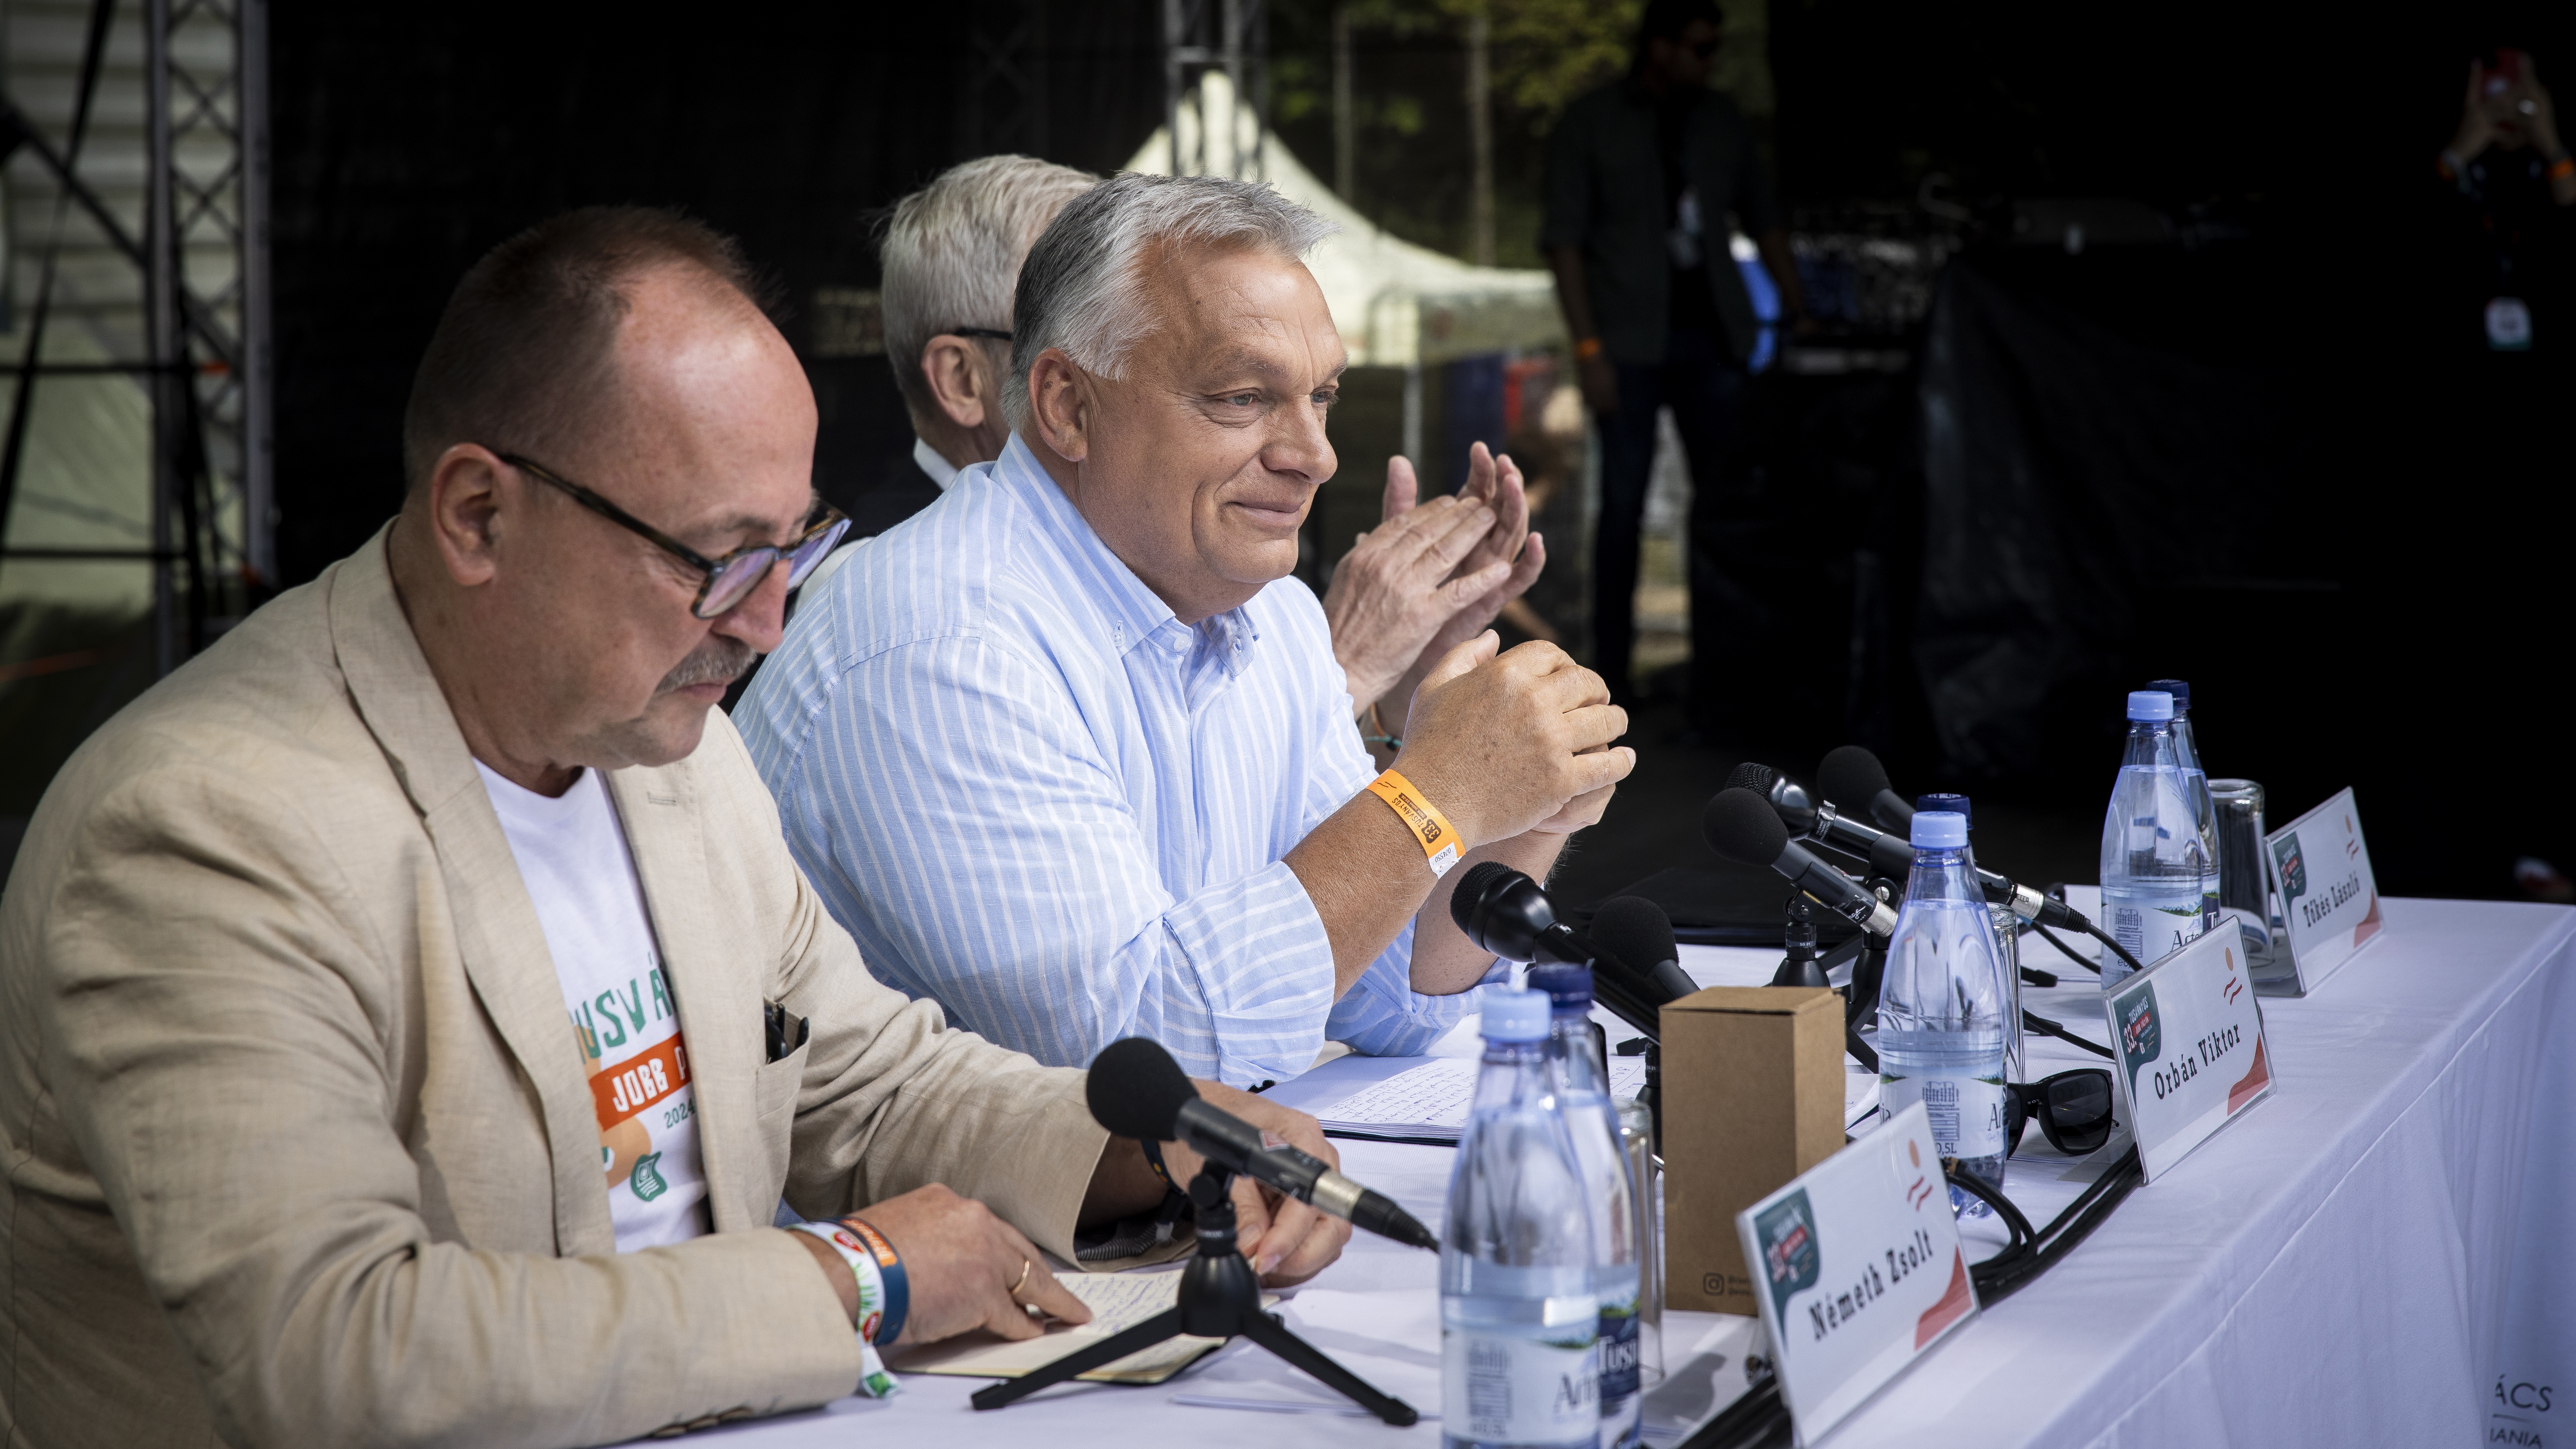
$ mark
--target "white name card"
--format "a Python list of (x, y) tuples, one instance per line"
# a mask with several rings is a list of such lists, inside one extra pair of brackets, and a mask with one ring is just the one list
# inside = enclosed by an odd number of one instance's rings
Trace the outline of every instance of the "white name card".
[(1916, 1102), (1871, 1133), (1736, 1215), (1746, 1262), (1755, 1265), (1759, 1313), (1775, 1348), (1775, 1370), (1801, 1446), (1813, 1444), (1888, 1382), (1973, 1316), (1978, 1307), (1924, 1106)]
[(2119, 1055), (2116, 1070), (2146, 1177), (2151, 1183), (2219, 1129), (2272, 1093), (2274, 1079), (2259, 1010), (2238, 932), (2205, 933), (2104, 993), (2104, 1008)]
[(2382, 931), (2383, 915), (2350, 787), (2265, 838), (2286, 922), (2284, 941), (2294, 966), (2299, 994), (2306, 994)]

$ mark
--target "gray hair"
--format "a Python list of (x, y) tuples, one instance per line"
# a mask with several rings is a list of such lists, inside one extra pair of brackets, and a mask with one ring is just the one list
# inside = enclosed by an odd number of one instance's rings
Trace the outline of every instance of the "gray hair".
[(1204, 176), (1178, 177), (1125, 173), (1104, 182), (1066, 206), (1031, 249), (1018, 277), (1012, 367), (1001, 391), (1005, 415), (1014, 430), (1027, 427), (1031, 410), (1026, 378), (1037, 357), (1048, 348), (1060, 349), (1085, 371), (1113, 379), (1121, 377), (1127, 357), (1156, 324), (1136, 273), (1159, 247), (1198, 244), (1249, 247), (1294, 261), (1337, 228), (1265, 184)]
[[(1090, 173), (1019, 155), (995, 155), (961, 163), (894, 204), (881, 241), (881, 303), (887, 351), (898, 387), (915, 414), (935, 415), (937, 405), (921, 369), (922, 351), (932, 337), (966, 326), (1012, 331), (1014, 286), (1026, 251), (1067, 203), (1099, 183)], [(1007, 355), (998, 344), (986, 344), (998, 370), (1007, 369)]]

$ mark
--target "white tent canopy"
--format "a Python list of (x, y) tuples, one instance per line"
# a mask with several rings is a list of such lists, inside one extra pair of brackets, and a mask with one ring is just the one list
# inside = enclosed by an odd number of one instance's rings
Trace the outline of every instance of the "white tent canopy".
[[(1302, 165), (1273, 134), (1263, 137), (1256, 113), (1241, 104), (1223, 72), (1206, 73), (1193, 105), (1180, 110), (1182, 155), (1201, 158), (1204, 172), (1266, 180), (1285, 196), (1317, 213), (1340, 228), (1311, 252), (1306, 262), (1320, 285), (1354, 365), (1409, 365), (1477, 354), (1561, 344), (1565, 335), (1548, 271), (1479, 267), (1395, 238), (1370, 222)], [(1158, 128), (1123, 169), (1150, 174), (1173, 174), (1169, 128)], [(1201, 116), (1232, 119), (1201, 140)]]

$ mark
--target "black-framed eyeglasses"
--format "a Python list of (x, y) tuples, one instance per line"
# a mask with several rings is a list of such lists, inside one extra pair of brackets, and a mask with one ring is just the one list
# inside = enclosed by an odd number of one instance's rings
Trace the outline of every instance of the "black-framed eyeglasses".
[(789, 565), (789, 588), (797, 587), (848, 530), (850, 520), (828, 504), (817, 503), (817, 514), (793, 545), (754, 545), (711, 559), (633, 516), (596, 492), (573, 482), (518, 454), (495, 452), (502, 462), (556, 487), (601, 516), (649, 540), (703, 575), (691, 612), (699, 619), (717, 618), (742, 602), (783, 558)]
[(945, 329), (946, 335), (951, 335), (1008, 342), (1015, 341), (1012, 331), (991, 328), (960, 326)]
[(2060, 1072), (2035, 1083), (2007, 1083), (2005, 1093), (2007, 1156), (2017, 1150), (2027, 1124), (2036, 1119), (2050, 1145), (2067, 1156), (2086, 1156), (2104, 1146), (2114, 1127), (2114, 1085), (2109, 1071), (2099, 1068), (2082, 1068)]

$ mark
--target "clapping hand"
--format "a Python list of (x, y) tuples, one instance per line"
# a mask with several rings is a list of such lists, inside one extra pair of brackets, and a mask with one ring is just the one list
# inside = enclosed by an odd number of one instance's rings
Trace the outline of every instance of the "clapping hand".
[(1523, 593), (1545, 565), (1544, 539), (1526, 531), (1528, 512), (1522, 476), (1507, 456), (1498, 459), (1480, 442), (1471, 449), (1468, 481), (1458, 494), (1417, 506), (1418, 484), (1408, 460), (1390, 458), (1380, 526), (1361, 536), (1335, 571), (1324, 602), (1337, 656), (1345, 669), (1355, 707), (1389, 700), (1380, 718), (1400, 733), (1415, 685), (1447, 651), (1486, 629), (1505, 603)]

